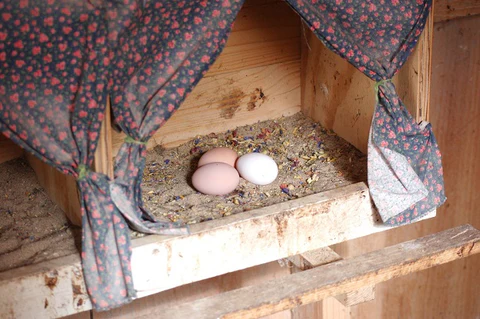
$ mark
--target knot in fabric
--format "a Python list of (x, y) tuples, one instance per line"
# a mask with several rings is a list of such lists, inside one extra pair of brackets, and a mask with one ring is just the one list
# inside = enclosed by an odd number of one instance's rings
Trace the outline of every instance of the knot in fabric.
[(128, 135), (127, 135), (124, 141), (126, 143), (137, 144), (141, 145), (145, 145), (148, 143), (146, 142), (136, 140), (130, 136)]
[(381, 86), (385, 86), (386, 83), (391, 82), (391, 79), (384, 79), (375, 83), (374, 89), (375, 89), (376, 102), (378, 103), (379, 100), (378, 99), (379, 87)]
[(87, 172), (89, 171), (89, 167), (88, 166), (84, 164), (80, 164), (78, 167), (77, 171), (78, 175), (77, 180), (83, 180), (86, 176)]

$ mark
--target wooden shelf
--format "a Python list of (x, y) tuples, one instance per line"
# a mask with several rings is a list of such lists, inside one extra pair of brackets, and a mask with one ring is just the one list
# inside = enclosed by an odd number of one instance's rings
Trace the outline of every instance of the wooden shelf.
[[(364, 183), (356, 183), (348, 186), (255, 210), (210, 221), (192, 225), (190, 235), (177, 237), (157, 236), (149, 236), (133, 240), (132, 268), (134, 283), (139, 298), (186, 284), (273, 261), (389, 229), (380, 223), (376, 212), (372, 206), (368, 189)], [(27, 318), (33, 314), (42, 318), (66, 316), (91, 309), (91, 305), (85, 288), (79, 255), (74, 255), (0, 273), (0, 293), (3, 297), (0, 301), (0, 317)], [(427, 218), (435, 216), (433, 211)]]

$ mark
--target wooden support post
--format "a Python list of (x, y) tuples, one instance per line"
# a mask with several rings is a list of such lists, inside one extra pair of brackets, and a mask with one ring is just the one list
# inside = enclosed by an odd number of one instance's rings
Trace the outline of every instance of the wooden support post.
[(338, 261), (255, 286), (246, 287), (221, 294), (172, 307), (156, 309), (149, 314), (149, 318), (161, 316), (168, 318), (195, 318), (199, 319), (216, 318), (257, 318), (281, 311), (324, 299), (329, 296), (341, 294), (419, 271), (472, 255), (480, 252), (480, 231), (469, 225), (463, 225), (458, 227), (417, 239), (392, 246), (359, 256)]
[[(339, 315), (343, 318), (350, 318), (350, 314), (349, 307), (368, 301), (373, 300), (375, 296), (374, 293), (375, 289), (374, 286), (366, 286), (354, 291), (349, 292), (314, 303), (302, 306), (292, 310), (292, 319), (300, 319), (308, 317), (312, 313), (321, 313), (321, 319), (333, 318), (337, 319)], [(323, 248), (303, 253), (289, 258), (290, 262), (293, 264), (292, 273), (303, 271), (317, 267), (337, 261), (343, 258), (329, 247), (323, 247)], [(337, 300), (328, 300), (333, 298)]]

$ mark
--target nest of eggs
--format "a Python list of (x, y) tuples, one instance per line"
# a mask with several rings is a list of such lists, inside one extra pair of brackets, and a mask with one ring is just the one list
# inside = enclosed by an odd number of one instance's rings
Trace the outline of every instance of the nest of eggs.
[[(182, 221), (189, 224), (196, 223), (275, 204), (281, 202), (332, 189), (349, 184), (366, 180), (366, 157), (351, 145), (331, 131), (325, 129), (300, 113), (293, 116), (247, 125), (225, 133), (200, 136), (176, 148), (166, 149), (159, 147), (149, 151), (143, 179), (143, 198), (148, 209), (161, 220)], [(192, 186), (192, 176), (196, 170), (201, 156), (206, 152), (217, 147), (226, 147), (232, 149), (240, 156), (251, 153), (259, 153), (267, 155), (273, 159), (278, 166), (278, 175), (272, 183), (262, 186), (251, 183), (242, 178), (236, 189), (225, 195), (206, 195), (199, 192)]]

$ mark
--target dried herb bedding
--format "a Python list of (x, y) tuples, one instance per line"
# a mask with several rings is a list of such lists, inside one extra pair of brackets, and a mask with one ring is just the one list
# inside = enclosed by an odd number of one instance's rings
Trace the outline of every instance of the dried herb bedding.
[[(75, 235), (80, 235), (80, 229), (69, 224), (62, 210), (53, 203), (38, 183), (31, 167), (22, 159), (17, 159), (0, 164), (0, 272), (6, 270), (36, 263), (72, 254), (78, 253), (75, 243)], [(78, 243), (81, 239), (77, 236)]]
[[(366, 156), (338, 136), (299, 113), (292, 116), (241, 127), (225, 133), (198, 137), (176, 148), (168, 149), (158, 147), (148, 152), (146, 169), (143, 178), (143, 196), (147, 207), (158, 217), (165, 220), (182, 221), (192, 224), (262, 207), (335, 188), (359, 181), (366, 181)], [(11, 269), (77, 253), (76, 242), (79, 242), (80, 229), (69, 224), (64, 214), (48, 197), (37, 181), (34, 172), (22, 158), (0, 164), (0, 271)], [(251, 152), (262, 152), (273, 157), (279, 166), (279, 176), (275, 182), (266, 186), (256, 186), (242, 179), (236, 190), (227, 196), (210, 196), (197, 193), (190, 184), (190, 179), (203, 152), (218, 146), (230, 147), (241, 155)], [(134, 237), (144, 236), (133, 232)]]
[[(158, 147), (148, 152), (146, 167), (143, 178), (143, 198), (148, 209), (155, 215), (163, 220), (180, 221), (192, 224), (254, 209), (328, 190), (356, 182), (366, 181), (366, 156), (332, 132), (325, 129), (300, 113), (295, 115), (245, 126), (220, 134), (210, 134), (206, 136), (200, 136), (176, 148), (168, 149)], [(233, 148), (240, 155), (252, 152), (261, 152), (273, 157), (279, 166), (279, 176), (275, 182), (266, 186), (256, 186), (242, 179), (236, 190), (230, 194), (223, 196), (213, 196), (200, 194), (194, 190), (190, 183), (190, 179), (196, 167), (201, 154), (212, 148), (221, 146)]]

